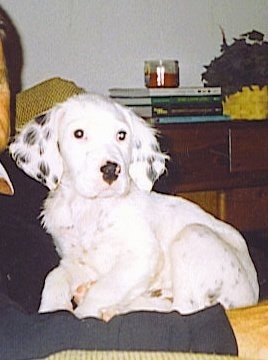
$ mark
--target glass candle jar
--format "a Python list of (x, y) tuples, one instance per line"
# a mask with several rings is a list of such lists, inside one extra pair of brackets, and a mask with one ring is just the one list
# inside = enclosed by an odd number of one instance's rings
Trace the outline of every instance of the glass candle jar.
[(179, 64), (177, 60), (146, 60), (144, 63), (144, 72), (145, 86), (149, 88), (166, 87), (179, 87)]

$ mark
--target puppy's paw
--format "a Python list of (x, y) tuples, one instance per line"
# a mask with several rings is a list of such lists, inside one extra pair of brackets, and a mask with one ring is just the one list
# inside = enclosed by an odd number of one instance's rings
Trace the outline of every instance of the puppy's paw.
[(76, 305), (77, 306), (78, 306), (82, 303), (85, 298), (87, 293), (90, 288), (95, 282), (96, 281), (89, 281), (86, 283), (80, 284), (76, 289), (73, 295), (73, 300)]
[(73, 312), (76, 317), (80, 319), (91, 317), (101, 319), (101, 313), (97, 307), (91, 306), (89, 304), (85, 304), (85, 302), (82, 302), (82, 304), (76, 307), (74, 311)]
[(101, 319), (106, 322), (110, 321), (113, 317), (120, 314), (120, 313), (119, 309), (113, 307), (109, 307), (111, 308), (103, 309), (101, 311)]
[(85, 304), (86, 303), (82, 303), (81, 305), (77, 307), (74, 311), (75, 316), (81, 319), (84, 318), (88, 317), (92, 317), (100, 319), (106, 322), (110, 321), (113, 317), (120, 314), (121, 313), (119, 309), (120, 308), (111, 307), (99, 309), (100, 308), (93, 309), (93, 307)]

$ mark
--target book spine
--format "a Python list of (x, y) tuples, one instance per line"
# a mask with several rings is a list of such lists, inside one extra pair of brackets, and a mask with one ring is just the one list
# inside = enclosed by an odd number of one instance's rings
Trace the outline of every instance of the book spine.
[(187, 116), (167, 117), (161, 117), (155, 118), (155, 123), (163, 124), (174, 123), (186, 123), (205, 122), (212, 122), (225, 121), (229, 121), (232, 119), (228, 116), (222, 115), (212, 115), (208, 116)]
[(207, 95), (209, 96), (172, 96), (156, 97), (152, 97), (151, 100), (152, 105), (173, 104), (198, 104), (215, 103), (219, 103), (223, 102), (221, 96), (217, 95), (213, 96), (211, 95)]
[(217, 105), (213, 104), (212, 106), (152, 106), (152, 115), (153, 117), (162, 116), (180, 116), (201, 115), (222, 115), (223, 111), (221, 103)]
[(119, 97), (109, 97), (112, 99), (116, 102), (122, 105), (128, 106), (132, 106), (151, 105), (151, 98), (149, 97), (137, 97), (139, 98), (127, 97), (123, 98)]
[(197, 105), (208, 104), (206, 103), (212, 104), (216, 103), (218, 104), (223, 102), (221, 96), (209, 96), (180, 96), (148, 97), (116, 97), (110, 96), (113, 100), (123, 105), (169, 105), (167, 104), (174, 105), (179, 104), (187, 106), (192, 105), (190, 106)]
[(150, 106), (143, 105), (139, 106), (135, 106), (129, 105), (131, 106), (126, 106), (128, 107), (133, 111), (139, 116), (144, 117), (152, 117), (152, 107)]
[(119, 88), (109, 88), (109, 95), (112, 97), (121, 97), (125, 98), (132, 97), (165, 97), (172, 96), (170, 97), (183, 96), (200, 96), (198, 97), (207, 96), (221, 96), (221, 87), (179, 87), (177, 88)]

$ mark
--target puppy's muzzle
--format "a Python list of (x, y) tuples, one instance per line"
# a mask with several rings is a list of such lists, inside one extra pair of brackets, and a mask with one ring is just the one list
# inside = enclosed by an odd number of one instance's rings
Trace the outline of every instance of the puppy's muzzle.
[(106, 182), (110, 185), (115, 181), (116, 181), (121, 171), (121, 167), (117, 163), (109, 161), (107, 161), (105, 165), (101, 166), (100, 170), (103, 174), (103, 178), (105, 182)]

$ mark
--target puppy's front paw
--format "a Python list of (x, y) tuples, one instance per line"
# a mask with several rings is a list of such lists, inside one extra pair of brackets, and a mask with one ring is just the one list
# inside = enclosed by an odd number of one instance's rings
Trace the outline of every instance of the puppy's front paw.
[(104, 309), (101, 310), (101, 316), (102, 320), (104, 320), (106, 322), (110, 321), (113, 317), (120, 314), (120, 313), (119, 309), (118, 309), (111, 307), (110, 308)]
[(86, 318), (88, 317), (101, 318), (101, 314), (98, 308), (95, 309), (91, 306), (87, 306), (83, 303), (84, 304), (79, 305), (73, 312), (76, 317), (80, 319)]
[(87, 283), (83, 283), (78, 286), (75, 291), (73, 295), (73, 300), (78, 307), (81, 303), (82, 303), (85, 298), (87, 293), (90, 288), (95, 282), (96, 281), (88, 281)]
[(88, 317), (92, 317), (100, 319), (106, 322), (110, 321), (112, 318), (120, 313), (118, 309), (112, 307), (104, 309), (93, 311), (93, 310), (81, 305), (82, 306), (78, 306), (74, 311), (75, 316), (81, 319)]

